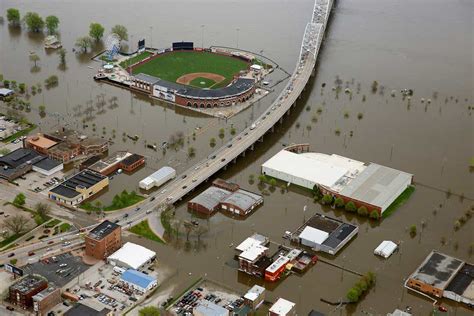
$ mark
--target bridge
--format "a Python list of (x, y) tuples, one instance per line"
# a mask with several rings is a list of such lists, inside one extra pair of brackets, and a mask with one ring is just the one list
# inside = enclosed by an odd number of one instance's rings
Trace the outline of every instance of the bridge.
[[(156, 216), (155, 211), (147, 214), (147, 210), (157, 210), (161, 206), (167, 204), (173, 204), (181, 199), (230, 163), (235, 162), (238, 157), (245, 154), (246, 150), (253, 150), (255, 144), (261, 140), (265, 134), (272, 130), (277, 123), (282, 122), (284, 115), (290, 111), (304, 90), (310, 78), (314, 74), (314, 70), (330, 13), (334, 0), (315, 0), (311, 20), (306, 26), (297, 63), (294, 71), (285, 87), (276, 99), (263, 114), (254, 121), (252, 125), (248, 127), (210, 155), (178, 176), (172, 181), (160, 188), (159, 192), (150, 195), (148, 199), (141, 204), (139, 212), (130, 211), (130, 209), (115, 212), (108, 218), (116, 221), (126, 229), (150, 216)], [(44, 255), (63, 250), (62, 244), (59, 240), (66, 237), (75, 247), (83, 244), (78, 234), (61, 234), (47, 240), (15, 249), (16, 257), (22, 256), (26, 257), (27, 252), (36, 249), (39, 255), (41, 248)], [(5, 262), (9, 258), (4, 251), (0, 256), (0, 262)], [(87, 230), (92, 229), (96, 224), (84, 228)], [(48, 245), (46, 244), (52, 240), (54, 244)]]

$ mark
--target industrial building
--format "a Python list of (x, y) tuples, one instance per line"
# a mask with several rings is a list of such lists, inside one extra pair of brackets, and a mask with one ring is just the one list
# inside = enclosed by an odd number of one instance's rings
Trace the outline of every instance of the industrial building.
[(23, 148), (19, 148), (1, 157), (0, 158), (0, 177), (9, 181), (12, 181), (21, 176), (33, 170), (46, 175), (49, 175), (61, 170), (63, 167), (61, 162), (54, 160), (42, 155), (31, 149)]
[(474, 302), (474, 266), (461, 260), (433, 250), (425, 259), (421, 265), (417, 269), (408, 279), (406, 283), (409, 288), (440, 298), (444, 297), (450, 299), (473, 306)]
[(239, 185), (220, 179), (213, 180), (212, 186), (188, 202), (188, 209), (206, 215), (210, 215), (218, 210), (222, 210), (226, 212), (240, 216), (247, 216), (259, 206), (263, 203), (263, 196), (241, 189)]
[(107, 220), (105, 220), (97, 226), (85, 236), (85, 251), (86, 255), (91, 256), (95, 258), (100, 260), (104, 259), (111, 254), (121, 247), (122, 243), (121, 226)]
[(398, 247), (398, 245), (391, 241), (385, 240), (374, 250), (374, 254), (377, 255), (382, 256), (380, 257), (386, 258), (390, 257), (396, 250)]
[(81, 171), (59, 184), (48, 192), (48, 197), (57, 203), (70, 206), (74, 206), (90, 198), (94, 195), (102, 190), (109, 185), (109, 178), (99, 173), (87, 169)]
[(62, 301), (60, 288), (54, 287), (55, 286), (50, 286), (32, 297), (33, 301), (33, 310), (37, 316), (45, 316), (51, 309)]
[(235, 248), (238, 252), (239, 270), (248, 274), (263, 277), (265, 269), (270, 263), (271, 265), (271, 260), (267, 256), (268, 247), (266, 247), (269, 243), (268, 237), (259, 234), (255, 234), (246, 239), (240, 244)]
[(292, 315), (296, 315), (296, 311), (295, 308), (296, 304), (292, 302), (282, 298), (280, 298), (270, 307), (268, 315), (271, 316), (281, 316)]
[(168, 181), (176, 177), (176, 170), (170, 167), (166, 166), (161, 168), (157, 171), (153, 173), (139, 182), (139, 187), (144, 190), (149, 190), (156, 186), (157, 187), (159, 187)]
[(87, 305), (85, 305), (81, 303), (76, 303), (71, 309), (67, 310), (64, 314), (64, 316), (111, 316), (115, 315), (113, 311), (105, 307), (100, 310), (98, 310)]
[(46, 279), (38, 275), (29, 274), (19, 280), (9, 287), (9, 302), (22, 308), (27, 309), (33, 306), (33, 296), (39, 293), (48, 287), (48, 283)]
[(122, 247), (112, 254), (107, 258), (107, 262), (111, 265), (127, 269), (132, 269), (137, 270), (156, 259), (156, 252), (155, 252), (144, 247), (130, 242), (126, 242)]
[(133, 269), (129, 269), (121, 274), (120, 279), (126, 286), (142, 293), (146, 292), (157, 286), (157, 280), (156, 278)]
[(145, 160), (144, 156), (139, 155), (130, 153), (125, 151), (119, 151), (110, 155), (106, 159), (99, 160), (87, 167), (88, 169), (107, 176), (115, 172), (120, 169), (124, 170), (128, 172), (133, 172), (137, 168), (144, 164)]
[(201, 300), (198, 305), (194, 308), (193, 313), (194, 316), (229, 316), (229, 310), (212, 302), (204, 300)]
[(340, 221), (340, 220), (316, 213), (315, 215), (310, 218), (291, 235), (291, 239), (292, 241), (311, 248), (315, 251), (322, 251), (334, 255), (344, 247), (358, 232), (358, 226)]
[(24, 147), (33, 149), (39, 153), (48, 156), (53, 159), (66, 163), (81, 155), (87, 157), (87, 156), (105, 154), (108, 150), (109, 144), (107, 140), (100, 138), (87, 136), (76, 131), (64, 128), (62, 128), (50, 133), (40, 134), (42, 133), (26, 137), (23, 142)]
[(248, 306), (254, 311), (259, 308), (262, 303), (264, 302), (265, 298), (265, 288), (258, 285), (254, 285), (253, 287), (249, 289), (247, 293), (244, 296), (244, 303)]
[(343, 199), (345, 203), (352, 201), (357, 207), (364, 206), (371, 212), (375, 209), (380, 215), (394, 202), (396, 198), (412, 184), (413, 175), (373, 163), (365, 163), (334, 154), (330, 155), (310, 152), (308, 146), (296, 145), (289, 148), (283, 149), (262, 165), (262, 174), (269, 176), (312, 190), (318, 189), (323, 194), (329, 194)]

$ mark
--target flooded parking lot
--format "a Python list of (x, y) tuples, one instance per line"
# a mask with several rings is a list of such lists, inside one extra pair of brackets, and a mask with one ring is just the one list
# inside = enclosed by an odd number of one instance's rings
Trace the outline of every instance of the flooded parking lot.
[[(472, 156), (472, 74), (471, 21), (472, 3), (418, 0), (408, 3), (364, 0), (355, 2), (338, 1), (321, 52), (316, 75), (292, 113), (251, 152), (217, 176), (236, 182), (254, 192), (260, 191), (257, 182), (250, 184), (249, 177), (260, 173), (261, 164), (281, 149), (285, 144), (307, 142), (316, 152), (335, 153), (362, 161), (371, 161), (415, 174), (416, 190), (409, 200), (392, 215), (378, 223), (314, 203), (311, 194), (297, 188), (267, 190), (264, 205), (245, 220), (238, 221), (219, 213), (206, 220), (211, 230), (199, 239), (192, 233), (190, 246), (184, 236), (165, 245), (139, 240), (157, 252), (158, 259), (175, 268), (175, 273), (163, 286), (175, 284), (184, 289), (198, 276), (204, 275), (244, 292), (253, 283), (262, 283), (269, 289), (268, 300), (284, 297), (296, 303), (298, 313), (304, 314), (313, 308), (328, 313), (336, 309), (318, 299), (339, 300), (356, 281), (357, 277), (320, 262), (301, 277), (289, 276), (283, 284), (267, 284), (238, 272), (226, 264), (235, 244), (254, 232), (260, 232), (275, 240), (280, 240), (285, 231), (301, 225), (306, 217), (317, 212), (359, 225), (359, 234), (334, 258), (322, 255), (326, 259), (361, 272), (371, 270), (377, 273), (377, 285), (356, 307), (348, 306), (335, 313), (359, 315), (363, 313), (385, 314), (398, 307), (412, 306), (415, 314), (427, 314), (431, 309), (431, 302), (408, 292), (401, 285), (433, 248), (472, 263), (472, 220), (455, 232), (453, 222), (473, 203), (474, 195), (469, 160)], [(0, 10), (15, 6), (24, 11), (36, 11), (43, 15), (53, 12), (61, 19), (61, 40), (68, 49), (67, 71), (58, 71), (58, 55), (43, 53), (41, 37), (9, 28), (5, 22), (1, 27), (0, 71), (4, 76), (32, 85), (55, 73), (59, 76), (59, 86), (31, 97), (32, 112), (23, 114), (39, 125), (39, 131), (57, 128), (59, 123), (80, 128), (82, 119), (87, 119), (86, 133), (99, 135), (106, 126), (106, 137), (111, 137), (114, 128), (117, 136), (110, 151), (127, 150), (146, 155), (147, 165), (131, 176), (122, 174), (113, 179), (107, 192), (98, 197), (106, 205), (118, 191), (138, 189), (138, 181), (166, 164), (181, 171), (211, 153), (210, 138), (215, 136), (218, 147), (231, 137), (230, 128), (242, 129), (267, 108), (282, 85), (275, 86), (276, 91), (230, 120), (218, 120), (149, 100), (119, 88), (93, 82), (92, 77), (98, 65), (90, 60), (90, 56), (76, 55), (70, 50), (76, 38), (86, 33), (89, 22), (96, 19), (108, 28), (119, 21), (127, 26), (133, 42), (144, 36), (152, 46), (165, 46), (178, 39), (190, 39), (200, 43), (203, 30), (204, 45), (238, 45), (252, 51), (262, 51), (291, 72), (298, 55), (301, 38), (314, 1), (247, 1), (257, 13), (249, 13), (246, 5), (227, 1), (198, 3), (182, 0), (178, 11), (172, 2), (161, 3), (158, 11), (121, 0), (112, 14), (108, 14), (111, 1), (73, 3), (2, 1)], [(179, 130), (186, 134), (184, 147), (163, 152), (146, 149), (144, 141), (160, 144)], [(400, 251), (387, 260), (376, 258), (372, 252), (383, 239), (401, 242)], [(107, 104), (105, 113), (95, 112), (90, 119), (83, 111), (89, 102), (94, 103), (102, 93), (108, 101), (113, 96), (118, 97), (118, 105)], [(40, 56), (41, 72), (31, 73), (27, 55), (34, 49)], [(192, 217), (183, 201), (177, 208), (177, 218), (187, 219)], [(446, 302), (456, 315), (469, 315), (464, 307)], [(36, 107), (45, 103), (49, 115), (40, 120)], [(406, 88), (414, 89), (414, 95), (410, 102), (398, 92)], [(122, 137), (123, 133), (141, 136), (137, 143)], [(417, 225), (418, 234), (412, 238), (408, 232), (410, 225)], [(188, 146), (196, 147), (196, 157), (187, 157)], [(219, 128), (225, 128), (225, 139), (218, 138)], [(230, 24), (228, 20), (230, 14), (240, 18)], [(343, 88), (340, 94), (333, 90), (338, 84)], [(379, 83), (376, 92), (372, 88), (374, 79)], [(440, 27), (440, 15), (448, 27)], [(353, 91), (349, 95), (343, 92), (346, 87)]]

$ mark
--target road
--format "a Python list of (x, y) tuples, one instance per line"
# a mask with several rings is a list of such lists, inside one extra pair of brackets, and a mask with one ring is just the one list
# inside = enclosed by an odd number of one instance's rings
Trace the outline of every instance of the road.
[[(126, 229), (143, 220), (152, 216), (159, 216), (159, 206), (166, 204), (171, 204), (175, 203), (237, 158), (247, 150), (252, 149), (255, 144), (280, 121), (296, 102), (303, 91), (313, 72), (332, 5), (332, 0), (315, 0), (311, 21), (307, 24), (303, 38), (299, 57), (294, 71), (287, 84), (278, 97), (261, 116), (256, 119), (252, 125), (241, 132), (224, 145), (165, 185), (140, 204), (139, 208), (130, 208), (114, 212), (113, 214), (107, 214), (107, 219), (115, 221)], [(78, 242), (81, 237), (73, 233), (58, 235), (46, 241), (46, 245), (41, 242), (15, 249), (15, 255), (9, 258), (10, 252), (0, 253), (0, 263), (6, 262), (13, 257), (21, 260), (25, 260), (32, 249), (46, 249), (46, 252), (61, 251), (62, 245), (61, 237), (71, 241)], [(78, 211), (72, 215), (90, 224), (90, 216)], [(27, 198), (38, 199), (38, 195), (34, 198), (28, 194)], [(54, 244), (47, 246), (52, 239)], [(91, 225), (86, 228), (90, 229), (96, 225)], [(53, 209), (58, 212), (56, 205)], [(60, 209), (59, 214), (65, 211)], [(156, 224), (160, 221), (152, 221)]]

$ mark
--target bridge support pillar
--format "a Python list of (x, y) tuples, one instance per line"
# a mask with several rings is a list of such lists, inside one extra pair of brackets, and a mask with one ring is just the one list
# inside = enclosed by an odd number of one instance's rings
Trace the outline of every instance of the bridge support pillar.
[(227, 166), (226, 164), (223, 168), (223, 170), (227, 170)]
[(259, 140), (259, 142), (263, 142), (263, 135)]
[(283, 117), (284, 116), (280, 117), (279, 122), (281, 125), (283, 122)]
[(233, 161), (234, 165), (237, 161), (237, 158), (234, 158)]
[(241, 157), (245, 157), (246, 153), (246, 151), (244, 150), (241, 155), (243, 156)]
[(254, 148), (254, 144), (252, 144), (250, 148), (250, 150), (252, 150), (253, 152)]
[(274, 131), (274, 124), (271, 129), (272, 134)]
[(311, 73), (311, 77), (315, 77), (316, 73), (315, 68), (313, 68)]

